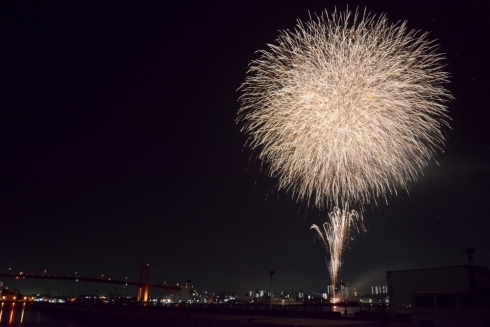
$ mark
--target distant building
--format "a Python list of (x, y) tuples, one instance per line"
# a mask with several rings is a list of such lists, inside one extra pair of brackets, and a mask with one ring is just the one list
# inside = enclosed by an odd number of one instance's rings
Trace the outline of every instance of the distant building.
[(372, 286), (371, 289), (371, 294), (377, 294), (384, 293), (388, 293), (388, 289), (386, 285), (382, 286)]
[(175, 303), (186, 302), (192, 300), (192, 288), (186, 285), (186, 286), (181, 288), (180, 290), (176, 290), (174, 294), (174, 298), (173, 299)]

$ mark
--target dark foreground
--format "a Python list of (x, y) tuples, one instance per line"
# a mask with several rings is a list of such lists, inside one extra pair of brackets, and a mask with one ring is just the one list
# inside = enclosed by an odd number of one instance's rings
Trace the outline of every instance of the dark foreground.
[(126, 327), (134, 326), (205, 327), (224, 327), (246, 325), (271, 327), (290, 326), (338, 326), (351, 327), (355, 326), (364, 327), (393, 326), (406, 327), (411, 326), (409, 322), (390, 321), (385, 318), (375, 314), (366, 314), (361, 317), (357, 315), (342, 315), (328, 312), (307, 314), (275, 315), (273, 311), (258, 314), (228, 311), (220, 313), (210, 313), (187, 310), (171, 310), (167, 308), (146, 306), (135, 306), (131, 307), (102, 305), (98, 306), (77, 306), (68, 304), (4, 303), (0, 314), (0, 324), (12, 326), (31, 326), (42, 327), (46, 326), (87, 327), (109, 326)]

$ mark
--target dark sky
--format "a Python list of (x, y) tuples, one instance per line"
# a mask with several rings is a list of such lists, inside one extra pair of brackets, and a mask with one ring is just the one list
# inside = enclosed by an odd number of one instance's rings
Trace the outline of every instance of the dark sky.
[[(181, 283), (190, 278), (198, 290), (219, 291), (228, 290), (240, 293), (269, 286), (269, 270), (275, 270), (274, 290), (325, 290), (328, 279), (324, 249), (309, 226), (323, 223), (327, 215), (293, 202), (288, 194), (276, 192), (276, 181), (261, 174), (260, 165), (243, 146), (245, 139), (235, 122), (239, 106), (237, 89), (244, 80), (248, 63), (278, 37), (278, 30), (294, 28), (297, 17), (307, 21), (309, 13), (346, 8), (346, 2), (340, 1), (151, 1), (97, 1), (3, 1), (0, 5), (0, 184), (0, 273), (9, 270), (39, 273), (46, 269), (54, 274), (107, 275), (138, 280), (139, 264), (151, 263), (153, 282)], [(474, 264), (490, 266), (490, 132), (489, 89), (490, 63), (490, 10), (478, 2), (427, 1), (349, 1), (349, 8), (368, 6), (368, 12), (385, 13), (390, 21), (408, 20), (408, 28), (431, 32), (430, 37), (438, 39), (452, 80), (447, 86), (456, 99), (448, 104), (452, 121), (446, 149), (407, 192), (365, 209), (364, 218), (367, 231), (354, 237), (346, 253), (340, 277), (353, 285), (384, 285), (386, 270), (466, 264), (463, 248), (475, 247)], [(3, 280), (9, 285), (23, 287), (11, 280)]]

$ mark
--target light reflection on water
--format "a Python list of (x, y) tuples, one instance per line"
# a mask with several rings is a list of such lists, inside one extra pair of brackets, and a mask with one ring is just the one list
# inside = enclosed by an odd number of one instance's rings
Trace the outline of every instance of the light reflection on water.
[(90, 327), (91, 325), (59, 320), (41, 314), (39, 310), (32, 308), (31, 304), (24, 302), (1, 302), (0, 307), (0, 326), (25, 327), (31, 326), (40, 327)]
[[(26, 304), (25, 302), (21, 304), (22, 303), (10, 302), (2, 302), (0, 308), (0, 323), (4, 324), (6, 323), (10, 324), (19, 323), (23, 323)], [(5, 315), (4, 313), (5, 310)]]
[(0, 324), (5, 325), (3, 324), (16, 325), (22, 325), (24, 321), (26, 309), (26, 302), (1, 302), (0, 309)]

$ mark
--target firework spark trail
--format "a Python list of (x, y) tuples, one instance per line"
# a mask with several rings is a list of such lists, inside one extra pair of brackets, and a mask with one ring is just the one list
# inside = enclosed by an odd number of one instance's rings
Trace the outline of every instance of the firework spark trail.
[[(407, 190), (409, 183), (417, 179), (422, 170), (444, 145), (443, 130), (449, 126), (445, 102), (453, 98), (443, 86), (449, 76), (443, 69), (443, 55), (438, 53), (437, 45), (428, 39), (427, 33), (407, 30), (406, 22), (390, 24), (384, 15), (358, 14), (347, 11), (330, 15), (325, 12), (305, 23), (299, 21), (294, 31), (282, 31), (274, 44), (268, 45), (269, 49), (260, 51), (260, 58), (251, 62), (246, 79), (240, 88), (242, 92), (237, 121), (243, 123), (242, 131), (248, 136), (247, 144), (267, 166), (269, 175), (278, 178), (278, 189), (291, 193), (294, 198), (323, 209), (335, 206), (341, 209), (340, 218), (349, 216), (348, 204), (355, 205), (361, 211), (366, 204), (396, 193), (399, 188)], [(333, 234), (340, 234), (329, 247), (330, 252), (343, 245), (341, 241), (349, 231), (330, 221)], [(340, 268), (340, 261), (331, 265), (331, 270)]]
[(341, 261), (342, 253), (344, 249), (347, 237), (350, 230), (359, 220), (359, 214), (354, 210), (342, 210), (335, 206), (329, 214), (329, 220), (323, 224), (323, 233), (317, 225), (312, 225), (310, 229), (315, 229), (330, 255), (330, 259), (327, 263), (329, 270), (332, 286), (333, 299), (335, 296), (337, 275), (341, 265)]

